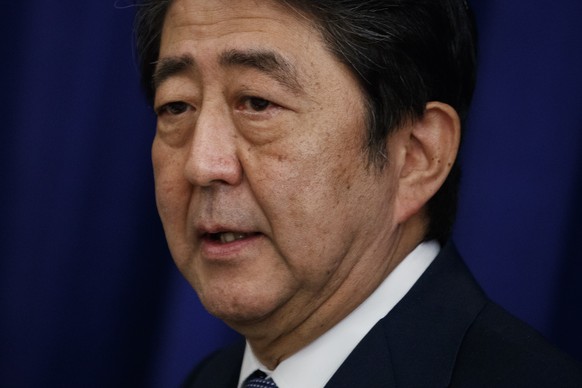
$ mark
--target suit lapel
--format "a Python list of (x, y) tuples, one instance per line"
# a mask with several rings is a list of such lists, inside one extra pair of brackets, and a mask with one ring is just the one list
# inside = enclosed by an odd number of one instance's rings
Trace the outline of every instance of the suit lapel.
[(413, 287), (394, 309), (373, 328), (360, 343), (325, 387), (364, 386), (399, 387), (444, 387), (449, 385), (457, 353), (465, 333), (487, 301), (483, 293), (461, 260), (453, 245), (449, 244), (442, 251)]
[(395, 384), (389, 348), (384, 331), (381, 325), (377, 324), (372, 329), (362, 340), (325, 386), (327, 388), (380, 387), (395, 387)]
[(182, 386), (184, 388), (237, 388), (239, 376), (246, 341), (240, 340), (227, 348), (217, 352), (206, 359), (200, 364), (196, 368)]

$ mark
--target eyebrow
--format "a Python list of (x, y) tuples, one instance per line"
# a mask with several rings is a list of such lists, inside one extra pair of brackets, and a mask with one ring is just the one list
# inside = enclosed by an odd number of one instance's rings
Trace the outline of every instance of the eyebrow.
[(159, 59), (155, 64), (155, 69), (152, 75), (152, 86), (155, 91), (163, 82), (172, 77), (178, 75), (196, 67), (196, 63), (190, 55), (186, 54), (185, 55), (174, 57), (167, 57)]
[(229, 50), (220, 55), (220, 64), (226, 67), (241, 67), (254, 69), (267, 75), (274, 79), (279, 83), (293, 92), (298, 93), (302, 91), (298, 78), (295, 66), (289, 61), (275, 51), (267, 50), (247, 50), (243, 51), (237, 50)]
[[(234, 49), (226, 51), (220, 55), (219, 64), (224, 67), (240, 67), (254, 69), (272, 78), (283, 86), (295, 93), (300, 93), (302, 89), (298, 80), (297, 72), (295, 66), (290, 62), (279, 54), (270, 50), (245, 50), (243, 51)], [(197, 65), (193, 57), (188, 54), (180, 56), (162, 58), (155, 63), (155, 68), (152, 78), (152, 85), (155, 91), (163, 82), (172, 77), (197, 68)]]

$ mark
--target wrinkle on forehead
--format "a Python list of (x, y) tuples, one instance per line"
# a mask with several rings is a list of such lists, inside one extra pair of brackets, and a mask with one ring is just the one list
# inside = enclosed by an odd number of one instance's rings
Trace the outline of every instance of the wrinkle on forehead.
[[(321, 77), (346, 77), (354, 79), (359, 88), (359, 82), (349, 67), (339, 59), (328, 47), (321, 31), (315, 23), (283, 0), (267, 0), (263, 1), (245, 0), (174, 0), (164, 23), (159, 59), (170, 58), (180, 58), (186, 55), (190, 55), (199, 68), (211, 73), (225, 67), (224, 54), (230, 52), (244, 53), (236, 59), (237, 65), (253, 66), (256, 70), (271, 70), (266, 73), (297, 95), (302, 95), (314, 101), (321, 90)], [(265, 53), (282, 59), (265, 61)], [(327, 69), (340, 64), (335, 74), (330, 74)], [(333, 98), (343, 98), (345, 93), (339, 89)], [(271, 65), (278, 62), (277, 66)]]
[(299, 13), (284, 1), (264, 0), (260, 1), (248, 0), (213, 0), (209, 1), (185, 0), (173, 0), (169, 8), (164, 23), (163, 29), (172, 28), (187, 28), (196, 33), (200, 39), (209, 36), (222, 36), (242, 32), (241, 27), (253, 27), (255, 31), (260, 31), (262, 22), (275, 22), (286, 26), (288, 21), (281, 18), (282, 14), (318, 34), (319, 30), (313, 26), (312, 21)]
[[(302, 91), (297, 82), (303, 72), (294, 66), (298, 58), (284, 54), (289, 44), (296, 47), (298, 53), (307, 53), (312, 45), (325, 45), (320, 32), (305, 18), (300, 15), (284, 2), (269, 0), (264, 1), (242, 0), (213, 0), (207, 1), (185, 0), (174, 0), (170, 6), (164, 24), (162, 33), (159, 60), (167, 58), (183, 58), (186, 54), (192, 56), (196, 62), (211, 52), (224, 53), (231, 51), (246, 52), (244, 64), (255, 64), (256, 69), (270, 64), (270, 75), (274, 75), (278, 81), (294, 92)], [(164, 72), (158, 72), (158, 81), (166, 78)], [(276, 31), (288, 31), (285, 35), (278, 36)], [(289, 33), (289, 25), (296, 26)], [(262, 54), (272, 52), (267, 56)]]
[[(228, 21), (232, 19), (241, 18), (241, 14), (246, 14), (245, 19), (255, 19), (269, 18), (265, 14), (265, 10), (273, 10), (272, 14), (275, 16), (277, 12), (285, 9), (279, 2), (267, 0), (263, 1), (217, 0), (206, 1), (192, 0), (174, 0), (170, 5), (165, 20), (165, 24), (171, 24), (175, 27), (194, 24), (202, 26), (207, 26)], [(256, 17), (250, 16), (254, 13)]]

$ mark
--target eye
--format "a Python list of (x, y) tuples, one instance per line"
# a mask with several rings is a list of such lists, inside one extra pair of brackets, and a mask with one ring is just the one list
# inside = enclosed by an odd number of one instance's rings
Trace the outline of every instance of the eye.
[(167, 103), (156, 109), (156, 112), (158, 116), (165, 114), (174, 115), (179, 115), (186, 112), (191, 106), (185, 102), (179, 101), (173, 102)]
[(260, 98), (253, 97), (248, 99), (248, 104), (250, 108), (256, 111), (262, 111), (266, 109), (270, 106), (270, 102), (264, 99)]
[(266, 110), (270, 107), (275, 105), (269, 101), (262, 98), (256, 97), (247, 97), (242, 100), (241, 105), (238, 109), (245, 109), (251, 110), (257, 112), (261, 112)]

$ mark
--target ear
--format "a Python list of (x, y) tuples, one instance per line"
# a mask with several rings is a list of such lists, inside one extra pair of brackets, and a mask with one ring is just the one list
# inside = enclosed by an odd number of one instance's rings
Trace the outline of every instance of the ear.
[(395, 218), (398, 223), (403, 223), (416, 214), (420, 212), (427, 202), (437, 192), (444, 182), (450, 171), (456, 158), (460, 141), (460, 120), (456, 111), (449, 105), (439, 102), (429, 102), (426, 106), (424, 114), (422, 118), (395, 133), (395, 135), (400, 137), (396, 142), (399, 149), (400, 174), (398, 180), (399, 184), (396, 199)]

